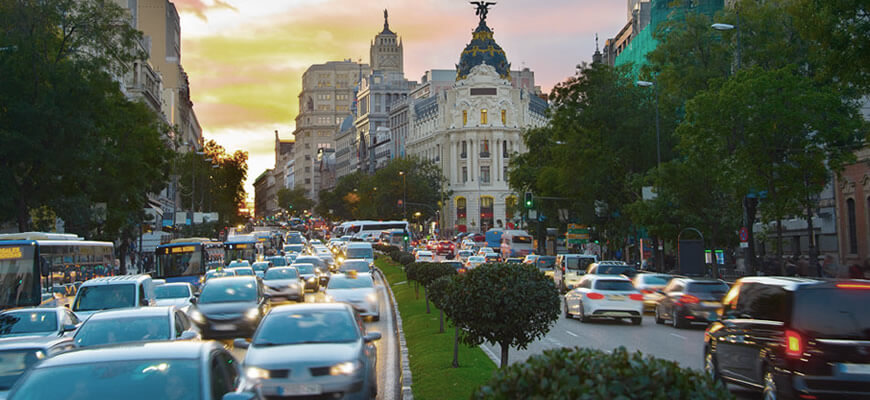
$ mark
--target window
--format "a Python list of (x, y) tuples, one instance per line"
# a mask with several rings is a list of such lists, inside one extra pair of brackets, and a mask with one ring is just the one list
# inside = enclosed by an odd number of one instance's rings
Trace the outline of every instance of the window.
[(506, 182), (508, 181), (508, 173), (509, 173), (507, 165), (504, 165), (503, 168), (502, 180)]
[(468, 173), (467, 168), (468, 167), (464, 166), (462, 168), (462, 176), (461, 178), (463, 183), (466, 183), (468, 180)]
[(460, 158), (463, 159), (467, 158), (467, 148), (468, 144), (467, 141), (462, 141), (461, 144), (461, 149)]
[(486, 184), (490, 183), (490, 167), (488, 166), (481, 166), (480, 169), (480, 181), (482, 184)]
[(501, 112), (501, 121), (503, 125), (506, 125), (506, 110), (502, 109)]
[(490, 156), (489, 147), (489, 143), (488, 139), (482, 139), (481, 142), (480, 146), (481, 150), (480, 155), (481, 158), (489, 158)]
[(494, 202), (492, 197), (486, 196), (480, 197), (480, 211), (481, 231), (485, 232), (488, 229), (493, 226), (493, 206)]
[(736, 305), (736, 318), (745, 318), (784, 322), (788, 311), (788, 297), (786, 291), (778, 286), (769, 285), (754, 283), (745, 283), (741, 286)]
[(456, 200), (457, 217), (456, 224), (464, 227), (466, 225), (467, 211), (466, 205), (467, 205), (466, 199), (463, 197), (457, 197)]
[(305, 167), (305, 171), (306, 173), (311, 172), (311, 167)]
[(307, 185), (311, 183), (311, 179), (310, 178), (306, 178), (305, 180), (305, 184)]
[(502, 154), (503, 158), (509, 158), (508, 148), (507, 143), (507, 141), (502, 141)]
[(854, 199), (847, 199), (848, 236), (849, 234), (849, 254), (857, 254), (858, 250), (857, 247), (857, 237), (856, 216), (855, 203)]
[(462, 113), (463, 126), (467, 125), (467, 119), (468, 115), (467, 110), (463, 110)]
[(304, 158), (306, 161), (310, 161), (311, 160), (311, 156), (309, 155), (305, 155)]
[(488, 123), (487, 114), (487, 109), (482, 109), (481, 111), (481, 115), (480, 120), (482, 125), (486, 124)]

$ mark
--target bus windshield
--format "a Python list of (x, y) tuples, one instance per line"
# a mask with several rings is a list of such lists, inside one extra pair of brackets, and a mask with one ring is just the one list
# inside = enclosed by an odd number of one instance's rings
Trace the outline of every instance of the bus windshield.
[(225, 259), (228, 264), (232, 260), (246, 260), (252, 263), (255, 259), (256, 253), (255, 243), (234, 243), (226, 245), (226, 252)]
[(198, 275), (202, 274), (203, 270), (201, 245), (185, 245), (183, 246), (163, 247), (157, 249), (157, 276), (161, 278)]
[(0, 246), (0, 309), (25, 306), (36, 306), (40, 304), (41, 298), (38, 288), (39, 283), (36, 269), (35, 250), (33, 246), (25, 245), (18, 245), (14, 246)]

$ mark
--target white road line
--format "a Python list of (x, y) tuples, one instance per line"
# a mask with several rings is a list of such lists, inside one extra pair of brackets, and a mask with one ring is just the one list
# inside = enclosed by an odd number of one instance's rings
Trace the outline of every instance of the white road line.
[(574, 337), (578, 337), (580, 336), (570, 331), (566, 331), (567, 334)]
[(490, 350), (486, 344), (484, 344), (480, 346), (491, 360), (497, 365), (500, 365), (500, 361), (498, 357)]
[(670, 335), (686, 340), (687, 338), (678, 334), (672, 333), (670, 333)]
[(555, 345), (559, 347), (564, 347), (564, 345), (560, 342), (556, 340), (551, 338), (547, 338), (547, 342), (548, 341), (554, 345)]

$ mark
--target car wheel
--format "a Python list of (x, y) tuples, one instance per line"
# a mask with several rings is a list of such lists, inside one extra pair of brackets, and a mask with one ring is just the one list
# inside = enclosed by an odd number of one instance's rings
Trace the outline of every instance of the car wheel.
[(380, 316), (378, 313), (376, 316), (375, 314), (372, 318), (373, 321), (378, 321), (380, 320)]
[(570, 314), (568, 304), (566, 298), (564, 305), (564, 315), (566, 319), (572, 319), (572, 315)]
[(712, 351), (709, 347), (705, 349), (704, 366), (705, 371), (711, 378), (715, 382), (719, 382), (723, 383), (718, 369), (718, 365), (715, 356)]
[(764, 400), (774, 400), (778, 399), (778, 390), (774, 378), (773, 373), (771, 368), (767, 367), (765, 369), (763, 383), (763, 392), (762, 390)]
[(590, 322), (590, 318), (586, 316), (585, 311), (585, 310), (582, 303), (580, 303), (579, 306), (579, 313), (580, 321), (584, 323), (589, 322)]
[(635, 325), (641, 325), (642, 323), (642, 317), (635, 317), (637, 318), (632, 318), (632, 324)]
[(656, 324), (664, 324), (665, 322), (665, 320), (660, 317), (659, 307), (657, 306), (656, 305), (655, 312), (655, 320)]

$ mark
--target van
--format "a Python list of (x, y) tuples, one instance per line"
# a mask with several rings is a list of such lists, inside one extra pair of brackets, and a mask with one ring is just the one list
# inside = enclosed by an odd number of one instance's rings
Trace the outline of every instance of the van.
[(118, 276), (95, 278), (84, 282), (77, 291), (71, 309), (79, 319), (84, 320), (98, 311), (110, 309), (156, 306), (156, 297), (152, 278), (148, 275), (123, 275)]
[(523, 257), (530, 254), (533, 250), (533, 237), (525, 231), (521, 230), (506, 230), (501, 234), (500, 249), (499, 249), (503, 259), (514, 257)]
[(585, 273), (588, 266), (593, 263), (597, 262), (597, 256), (593, 255), (575, 254), (558, 254), (556, 261), (556, 266), (554, 270), (554, 279), (556, 286), (562, 293), (572, 290), (579, 282)]
[(343, 260), (352, 259), (363, 259), (367, 261), (371, 267), (374, 265), (374, 253), (372, 244), (367, 242), (349, 242), (347, 245), (342, 254)]

